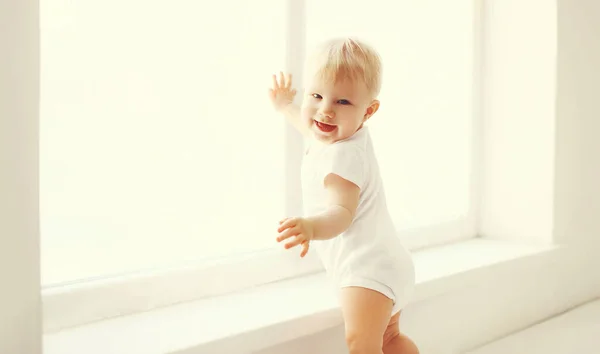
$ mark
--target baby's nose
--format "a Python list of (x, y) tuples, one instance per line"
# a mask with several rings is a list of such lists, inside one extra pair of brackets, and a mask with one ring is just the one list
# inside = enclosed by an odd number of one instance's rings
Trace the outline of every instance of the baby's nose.
[(326, 119), (334, 119), (335, 117), (335, 113), (333, 110), (329, 109), (324, 109), (323, 111), (322, 109), (320, 113), (321, 117), (322, 117)]

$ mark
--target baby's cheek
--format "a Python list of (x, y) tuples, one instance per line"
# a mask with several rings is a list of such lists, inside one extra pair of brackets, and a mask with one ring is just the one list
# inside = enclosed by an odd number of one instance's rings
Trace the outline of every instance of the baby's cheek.
[(312, 119), (313, 113), (312, 115), (312, 110), (310, 107), (306, 107), (304, 105), (301, 110), (301, 117), (308, 120), (311, 119)]

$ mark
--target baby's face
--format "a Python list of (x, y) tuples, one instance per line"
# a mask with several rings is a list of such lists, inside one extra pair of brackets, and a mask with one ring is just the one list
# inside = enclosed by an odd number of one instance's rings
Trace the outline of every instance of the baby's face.
[(358, 81), (346, 80), (335, 83), (329, 83), (316, 79), (308, 81), (304, 94), (301, 112), (302, 118), (319, 141), (329, 144), (345, 139), (353, 135), (370, 115), (374, 113), (372, 105), (373, 101), (370, 96), (366, 86), (363, 82)]

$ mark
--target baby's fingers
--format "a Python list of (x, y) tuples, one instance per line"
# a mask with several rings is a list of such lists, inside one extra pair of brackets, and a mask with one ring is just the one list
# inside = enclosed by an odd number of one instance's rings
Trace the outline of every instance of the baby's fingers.
[(284, 221), (283, 219), (277, 231), (277, 232), (281, 233), (283, 231), (289, 228), (295, 227), (297, 224), (297, 219), (295, 218), (286, 218)]
[(296, 246), (300, 245), (305, 239), (302, 234), (299, 234), (294, 240), (284, 245), (285, 249), (289, 249)]
[(306, 241), (302, 242), (302, 244), (303, 248), (301, 253), (300, 256), (300, 257), (304, 257), (308, 252), (310, 243), (309, 241)]
[(277, 81), (277, 77), (274, 73), (272, 76), (272, 80), (273, 90), (278, 90), (280, 86), (279, 85)]
[(298, 235), (299, 231), (297, 228), (290, 228), (286, 230), (277, 237), (277, 242), (280, 242), (284, 240), (293, 236)]
[(290, 89), (292, 85), (292, 76), (289, 72), (286, 76), (285, 88), (288, 89)]
[(279, 76), (279, 83), (278, 81), (279, 88), (285, 88), (287, 87), (286, 84), (285, 76), (284, 76), (283, 72), (280, 71)]

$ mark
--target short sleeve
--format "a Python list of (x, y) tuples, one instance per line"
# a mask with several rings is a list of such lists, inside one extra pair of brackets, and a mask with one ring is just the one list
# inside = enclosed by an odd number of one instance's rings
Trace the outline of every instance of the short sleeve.
[(353, 183), (362, 189), (365, 182), (366, 161), (364, 152), (355, 146), (333, 145), (332, 148), (325, 152), (323, 158), (320, 170), (323, 183), (325, 179), (329, 174), (335, 174)]

